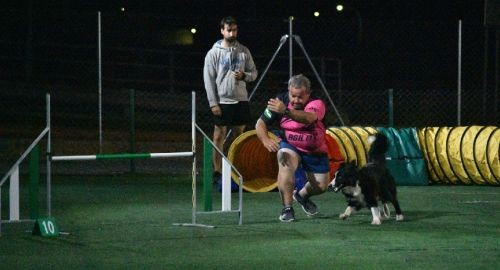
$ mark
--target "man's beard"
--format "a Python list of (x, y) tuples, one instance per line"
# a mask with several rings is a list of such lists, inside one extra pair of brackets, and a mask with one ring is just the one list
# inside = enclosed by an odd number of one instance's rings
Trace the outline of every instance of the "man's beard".
[(225, 38), (226, 42), (230, 44), (234, 44), (236, 41), (237, 40), (236, 37), (228, 37), (230, 38)]

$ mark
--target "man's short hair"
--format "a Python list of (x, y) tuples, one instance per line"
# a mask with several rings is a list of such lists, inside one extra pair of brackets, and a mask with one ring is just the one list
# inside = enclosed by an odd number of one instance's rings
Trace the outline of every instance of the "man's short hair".
[(289, 89), (290, 87), (299, 88), (304, 87), (309, 93), (311, 90), (311, 85), (310, 81), (307, 77), (302, 74), (292, 76), (289, 80), (288, 85)]
[(229, 16), (222, 18), (222, 19), (220, 23), (220, 28), (223, 29), (224, 27), (224, 25), (237, 25), (237, 22), (235, 18), (231, 16)]

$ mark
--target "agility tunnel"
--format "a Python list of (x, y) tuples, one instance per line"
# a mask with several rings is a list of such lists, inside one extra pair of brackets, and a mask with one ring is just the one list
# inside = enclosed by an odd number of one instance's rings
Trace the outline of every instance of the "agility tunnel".
[(426, 166), (425, 159), (418, 143), (417, 132), (415, 128), (403, 128), (398, 130), (394, 128), (378, 128), (379, 132), (384, 133), (389, 139), (389, 148), (386, 154), (386, 166), (388, 167), (395, 179), (397, 184), (402, 185), (427, 185), (429, 182)]
[[(277, 188), (277, 181), (278, 167), (276, 153), (268, 151), (262, 144), (258, 138), (255, 129), (244, 133), (235, 139), (228, 150), (228, 159), (240, 172), (245, 180), (244, 182), (243, 189), (249, 192), (267, 192)], [(337, 142), (330, 136), (326, 136), (328, 150), (328, 154), (330, 162), (330, 173), (332, 176), (344, 160), (340, 152)], [(238, 177), (233, 172), (232, 179), (239, 185)], [(276, 139), (275, 135), (269, 132), (270, 137)]]
[(424, 154), (429, 175), (432, 181), (436, 183), (447, 184), (466, 184), (489, 185), (500, 185), (500, 163), (499, 159), (500, 137), (500, 128), (493, 126), (460, 126), (458, 127), (426, 127), (418, 130), (418, 137), (421, 148)]
[[(359, 167), (367, 163), (369, 146), (368, 137), (379, 132), (387, 136), (389, 143), (389, 148), (386, 154), (386, 165), (394, 177), (397, 185), (455, 184), (500, 185), (500, 166), (499, 155), (500, 133), (499, 128), (494, 126), (442, 127), (406, 128), (399, 129), (382, 127), (362, 127), (356, 126), (350, 127), (329, 127), (326, 131), (330, 163), (330, 175), (334, 174), (342, 162), (356, 161)], [(229, 150), (228, 158), (240, 171), (245, 179), (244, 190), (251, 192), (265, 192), (273, 190), (277, 187), (276, 179), (278, 171), (276, 159), (276, 153), (270, 153), (263, 147), (256, 134), (255, 129), (241, 135), (233, 142)], [(237, 181), (237, 177), (233, 174), (233, 180)], [(274, 134), (268, 133), (274, 138)]]

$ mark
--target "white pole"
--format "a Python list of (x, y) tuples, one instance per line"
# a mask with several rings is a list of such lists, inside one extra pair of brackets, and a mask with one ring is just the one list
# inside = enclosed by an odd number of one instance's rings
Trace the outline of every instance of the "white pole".
[(76, 155), (72, 156), (52, 156), (52, 161), (80, 161), (91, 160), (95, 160), (97, 159), (96, 155)]
[(47, 169), (46, 176), (47, 182), (46, 180), (47, 190), (47, 214), (50, 218), (51, 216), (51, 121), (50, 100), (50, 94), (46, 93), (46, 120), (47, 138), (46, 163)]
[(290, 16), (289, 19), (289, 78), (291, 78), (293, 73), (293, 35), (292, 26), (293, 16)]
[(462, 48), (462, 20), (459, 20), (458, 29), (458, 70), (457, 95), (457, 125), (460, 126), (461, 124), (461, 68)]
[(221, 211), (230, 211), (231, 209), (231, 166), (229, 162), (224, 158), (222, 160), (222, 207)]
[(149, 158), (153, 159), (158, 158), (167, 158), (186, 157), (190, 157), (194, 155), (193, 152), (172, 152), (170, 153), (147, 153), (125, 154), (110, 154), (88, 155), (82, 155), (60, 156), (52, 156), (51, 159), (53, 161), (83, 161), (87, 160), (108, 159), (128, 159), (145, 158)]
[(192, 124), (191, 122), (192, 133), (191, 135), (192, 143), (193, 162), (192, 167), (192, 188), (193, 192), (192, 197), (192, 224), (196, 224), (196, 216), (197, 208), (196, 203), (197, 205), (196, 196), (197, 196), (196, 189), (196, 173), (197, 175), (196, 166), (196, 126), (195, 128), (196, 122), (196, 95), (195, 91), (192, 91), (192, 113), (191, 118)]
[(99, 127), (99, 153), (102, 153), (103, 136), (102, 135), (102, 67), (101, 46), (101, 12), (99, 11), (97, 12), (98, 26), (98, 37), (97, 35), (98, 41), (98, 51), (97, 49), (98, 59), (98, 96), (99, 102), (98, 100), (99, 111), (98, 115)]
[(15, 167), (15, 169), (11, 175), (10, 176), (9, 198), (9, 220), (14, 221), (20, 220), (19, 219), (20, 215), (19, 214), (19, 167)]

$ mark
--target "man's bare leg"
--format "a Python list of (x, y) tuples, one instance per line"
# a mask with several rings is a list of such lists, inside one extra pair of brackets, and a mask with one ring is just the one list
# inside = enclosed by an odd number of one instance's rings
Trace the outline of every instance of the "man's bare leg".
[[(219, 126), (215, 125), (214, 127), (213, 140), (215, 145), (219, 150), (223, 151), (224, 149), (224, 142), (227, 132), (227, 127), (225, 126)], [(222, 159), (219, 153), (215, 150), (214, 150), (212, 154), (213, 165), (214, 167), (214, 172), (222, 173)]]
[(277, 154), (279, 170), (278, 177), (278, 188), (280, 192), (282, 201), (285, 207), (291, 206), (293, 203), (293, 192), (295, 185), (295, 170), (297, 169), (300, 157), (293, 151), (289, 149), (280, 149)]

